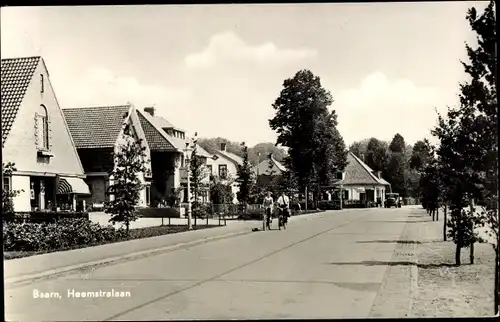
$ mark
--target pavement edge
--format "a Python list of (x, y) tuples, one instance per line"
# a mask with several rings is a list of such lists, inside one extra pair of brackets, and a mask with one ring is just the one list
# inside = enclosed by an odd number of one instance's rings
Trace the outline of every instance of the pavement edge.
[(78, 270), (95, 269), (96, 267), (116, 264), (130, 260), (135, 260), (163, 253), (165, 253), (186, 247), (199, 245), (213, 241), (220, 240), (252, 233), (252, 230), (244, 230), (242, 231), (234, 232), (212, 237), (198, 239), (196, 240), (167, 246), (140, 251), (124, 255), (116, 256), (109, 258), (87, 262), (79, 264), (70, 265), (34, 274), (27, 274), (15, 277), (8, 278), (4, 280), (4, 286), (20, 286), (25, 283), (37, 280), (56, 277), (66, 273), (70, 273)]

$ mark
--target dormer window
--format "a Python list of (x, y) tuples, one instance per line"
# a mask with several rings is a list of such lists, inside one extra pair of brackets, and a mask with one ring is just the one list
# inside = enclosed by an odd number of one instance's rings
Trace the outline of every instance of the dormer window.
[(44, 75), (42, 74), (40, 74), (40, 92), (43, 93), (44, 93)]

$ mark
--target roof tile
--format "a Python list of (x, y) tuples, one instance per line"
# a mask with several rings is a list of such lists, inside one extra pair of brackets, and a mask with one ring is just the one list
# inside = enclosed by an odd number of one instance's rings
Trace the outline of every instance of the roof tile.
[(30, 82), (33, 77), (34, 72), (39, 63), (41, 57), (38, 56), (34, 57), (29, 57), (2, 59), (1, 64), (1, 118), (2, 140), (2, 146), (3, 146), (9, 134), (17, 115), (18, 111)]
[(88, 107), (82, 108), (62, 109), (71, 134), (75, 144), (76, 148), (109, 148), (114, 146), (123, 125), (123, 121), (131, 106), (126, 105), (122, 106)]
[(156, 128), (153, 121), (152, 123), (147, 116), (139, 111), (138, 113), (139, 119), (147, 141), (149, 146), (152, 151), (169, 151), (176, 150), (176, 147), (164, 136), (168, 135), (165, 132), (163, 135), (159, 132), (163, 130)]

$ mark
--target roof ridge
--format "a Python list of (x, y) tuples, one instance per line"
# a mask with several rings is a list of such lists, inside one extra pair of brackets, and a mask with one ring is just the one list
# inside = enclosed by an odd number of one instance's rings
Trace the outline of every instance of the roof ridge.
[(35, 55), (33, 56), (29, 56), (17, 57), (1, 58), (1, 61), (14, 60), (28, 59), (37, 58), (41, 59), (43, 57), (40, 55)]
[(370, 176), (371, 178), (375, 180), (375, 182), (380, 183), (377, 177), (372, 173), (374, 171), (360, 159), (352, 152), (350, 150), (349, 152), (354, 158), (362, 167)]
[(76, 110), (91, 109), (108, 108), (130, 108), (131, 105), (129, 104), (125, 104), (127, 105), (122, 105), (104, 106), (92, 106), (82, 107), (66, 108), (62, 108), (65, 110)]

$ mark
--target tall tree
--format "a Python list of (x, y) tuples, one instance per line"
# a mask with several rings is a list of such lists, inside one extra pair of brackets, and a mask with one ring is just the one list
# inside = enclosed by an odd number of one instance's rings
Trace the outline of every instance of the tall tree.
[(406, 153), (406, 146), (404, 138), (398, 133), (397, 133), (392, 140), (389, 146), (389, 149), (391, 154), (389, 162), (387, 169), (387, 176), (391, 184), (393, 192), (397, 192), (403, 197), (407, 197), (407, 180), (409, 167), (408, 165)]
[(410, 159), (410, 168), (420, 172), (424, 170), (430, 161), (431, 157), (431, 147), (430, 142), (426, 139), (420, 140), (415, 143), (413, 147), (412, 153)]
[(237, 198), (240, 203), (244, 204), (248, 204), (250, 196), (252, 189), (252, 185), (254, 184), (254, 180), (252, 167), (249, 161), (248, 147), (242, 142), (243, 158), (243, 164), (238, 166), (236, 182), (238, 183), (239, 189), (237, 193)]
[(202, 213), (200, 210), (201, 203), (200, 202), (200, 197), (203, 189), (205, 189), (204, 181), (209, 175), (206, 167), (204, 158), (198, 154), (198, 145), (196, 139), (193, 143), (193, 148), (191, 156), (189, 163), (190, 183), (190, 191), (193, 202), (192, 206), (194, 215), (195, 225), (197, 224), (197, 219)]
[[(317, 187), (319, 182), (328, 179), (333, 171), (341, 171), (346, 159), (345, 146), (340, 135), (336, 130), (337, 122), (335, 110), (331, 112), (327, 109), (333, 102), (331, 94), (321, 86), (320, 78), (316, 76), (309, 70), (299, 70), (293, 78), (284, 80), (283, 89), (273, 105), (276, 114), (269, 122), (271, 128), (278, 133), (277, 143), (288, 148), (289, 157), (288, 164), (289, 168), (294, 174), (301, 189)], [(344, 151), (337, 150), (343, 146)]]
[(385, 174), (387, 167), (389, 162), (390, 156), (387, 143), (379, 140), (375, 138), (370, 138), (367, 145), (366, 152), (364, 156), (364, 161), (372, 170), (377, 171), (381, 171)]
[(363, 139), (365, 140), (357, 141), (353, 142), (349, 147), (349, 151), (356, 155), (358, 158), (363, 159), (366, 154), (367, 150), (368, 142), (369, 144), (370, 139)]
[(139, 173), (145, 173), (149, 170), (145, 166), (147, 159), (146, 151), (141, 139), (137, 138), (131, 125), (127, 123), (123, 128), (123, 142), (116, 153), (113, 153), (113, 157), (115, 166), (112, 172), (113, 182), (108, 189), (108, 195), (115, 197), (105, 203), (105, 212), (111, 214), (110, 223), (123, 222), (125, 225), (128, 234), (130, 222), (139, 218), (135, 208), (140, 199), (140, 193), (144, 187), (139, 177)]

